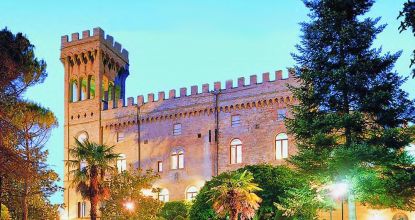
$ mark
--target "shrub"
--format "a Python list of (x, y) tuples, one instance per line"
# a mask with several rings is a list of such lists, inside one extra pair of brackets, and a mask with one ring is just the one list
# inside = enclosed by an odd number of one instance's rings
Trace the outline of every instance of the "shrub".
[(162, 208), (160, 214), (160, 216), (167, 220), (176, 220), (187, 219), (189, 214), (190, 204), (186, 202), (182, 201), (174, 201), (170, 202), (166, 202)]

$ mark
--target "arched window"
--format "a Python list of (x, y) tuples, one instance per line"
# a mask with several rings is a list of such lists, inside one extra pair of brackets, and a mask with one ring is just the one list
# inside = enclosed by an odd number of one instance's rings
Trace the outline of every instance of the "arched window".
[(288, 142), (288, 138), (287, 134), (283, 133), (281, 133), (276, 136), (276, 145), (275, 143), (276, 149), (276, 159), (279, 159), (288, 158), (288, 150), (289, 146)]
[(77, 79), (76, 81), (75, 79), (71, 81), (70, 86), (70, 101), (73, 102), (77, 102), (78, 100), (78, 88)]
[(190, 201), (194, 200), (198, 192), (197, 188), (194, 186), (190, 186), (186, 191), (186, 200)]
[(81, 94), (80, 100), (84, 100), (87, 99), (87, 80), (86, 78), (82, 78), (80, 79), (81, 85), (80, 84), (81, 88), (81, 92), (80, 96)]
[(95, 78), (94, 76), (90, 76), (89, 79), (89, 97), (90, 99), (94, 99), (95, 97)]
[(163, 202), (168, 202), (169, 200), (169, 191), (167, 189), (163, 188), (163, 190), (162, 188), (158, 194), (158, 199)]
[(392, 219), (393, 220), (408, 220), (409, 219), (408, 216), (403, 213), (397, 213), (399, 214), (395, 214)]
[(182, 150), (176, 150), (172, 152), (171, 157), (171, 168), (174, 169), (183, 169), (184, 167), (184, 151)]
[(230, 152), (230, 163), (233, 164), (242, 163), (242, 142), (238, 139), (234, 139), (231, 141)]
[(126, 155), (124, 154), (120, 154), (117, 160), (117, 168), (119, 173), (120, 173), (126, 170), (127, 166), (126, 159)]
[(114, 95), (113, 93), (114, 89), (114, 85), (113, 82), (109, 82), (108, 91), (108, 100), (112, 100), (114, 99), (113, 95)]
[(102, 93), (102, 100), (106, 100), (105, 93), (106, 92), (108, 92), (109, 83), (108, 78), (104, 75), (102, 79), (101, 91)]

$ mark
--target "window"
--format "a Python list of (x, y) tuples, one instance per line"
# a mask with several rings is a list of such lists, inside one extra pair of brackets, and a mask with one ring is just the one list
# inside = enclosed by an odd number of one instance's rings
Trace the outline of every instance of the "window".
[(182, 129), (181, 124), (174, 124), (173, 129), (173, 135), (180, 135), (182, 131)]
[(86, 132), (82, 132), (78, 135), (77, 140), (82, 143), (85, 142), (88, 138), (88, 134)]
[(238, 139), (234, 139), (233, 141), (232, 139), (230, 150), (230, 163), (233, 164), (242, 163), (242, 142)]
[(117, 142), (120, 142), (124, 140), (124, 132), (117, 132)]
[(78, 84), (77, 80), (72, 80), (70, 84), (70, 101), (73, 102), (77, 102), (78, 100), (78, 87), (77, 83)]
[(90, 76), (89, 79), (89, 97), (90, 99), (94, 99), (95, 97), (95, 80), (94, 76)]
[(162, 188), (158, 194), (158, 199), (163, 202), (168, 202), (169, 200), (169, 191), (167, 189), (163, 188), (163, 190)]
[(279, 159), (288, 158), (288, 137), (285, 133), (281, 133), (276, 136), (276, 159)]
[(235, 115), (231, 116), (231, 127), (236, 127), (240, 126), (241, 122), (240, 121), (240, 115)]
[(120, 154), (118, 159), (117, 160), (117, 168), (119, 173), (120, 173), (126, 170), (126, 155), (124, 154)]
[(78, 218), (88, 217), (87, 216), (86, 210), (87, 210), (86, 206), (86, 202), (78, 202)]
[(163, 165), (162, 161), (158, 161), (157, 164), (157, 170), (158, 172), (162, 172), (163, 170)]
[(191, 201), (194, 200), (198, 192), (197, 188), (195, 186), (191, 186), (187, 189), (186, 194), (186, 199), (187, 201)]
[(283, 109), (278, 109), (277, 112), (277, 120), (279, 121), (283, 121), (286, 117), (286, 110), (285, 108)]
[(184, 151), (182, 150), (176, 150), (175, 152), (174, 150), (171, 156), (171, 168), (174, 169), (183, 169), (184, 167)]
[(85, 78), (81, 78), (80, 83), (81, 81), (81, 85), (80, 85), (81, 87), (80, 100), (84, 100), (87, 99), (87, 79)]

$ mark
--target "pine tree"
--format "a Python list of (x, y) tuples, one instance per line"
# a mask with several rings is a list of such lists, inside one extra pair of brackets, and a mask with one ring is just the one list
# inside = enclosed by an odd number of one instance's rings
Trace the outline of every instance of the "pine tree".
[(375, 0), (304, 0), (305, 6), (310, 9), (310, 21), (301, 24), (303, 33), (301, 43), (297, 45), (298, 53), (292, 55), (297, 63), (296, 69), (300, 83), (299, 87), (290, 89), (300, 104), (292, 107), (293, 117), (286, 121), (289, 131), (296, 137), (298, 154), (292, 157), (290, 162), (311, 179), (312, 184), (324, 187), (339, 181), (346, 181), (349, 185), (348, 199), (351, 213), (353, 212), (354, 200), (376, 207), (391, 207), (411, 210), (415, 209), (415, 173), (414, 160), (403, 150), (411, 141), (410, 133), (404, 124), (414, 121), (415, 112), (414, 103), (400, 87), (404, 81), (392, 68), (401, 53), (382, 53), (381, 49), (372, 48), (372, 44), (378, 34), (383, 31), (386, 25), (378, 25), (380, 18), (372, 18), (365, 16), (373, 4)]

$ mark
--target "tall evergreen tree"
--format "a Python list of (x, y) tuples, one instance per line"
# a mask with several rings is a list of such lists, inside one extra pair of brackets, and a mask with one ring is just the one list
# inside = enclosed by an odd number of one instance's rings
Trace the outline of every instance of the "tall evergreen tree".
[(299, 104), (292, 108), (293, 118), (286, 121), (289, 130), (297, 139), (298, 154), (292, 157), (290, 162), (311, 179), (313, 185), (324, 187), (338, 181), (347, 181), (349, 185), (348, 198), (352, 220), (355, 200), (376, 207), (390, 207), (414, 210), (415, 183), (414, 160), (403, 149), (412, 141), (408, 130), (404, 125), (408, 122), (413, 122), (415, 114), (414, 103), (400, 87), (404, 81), (392, 68), (401, 53), (382, 53), (381, 49), (372, 48), (372, 44), (378, 34), (383, 31), (386, 25), (378, 25), (380, 18), (372, 18), (364, 16), (374, 4), (374, 0), (304, 0), (305, 6), (310, 9), (310, 21), (301, 24), (303, 33), (301, 43), (297, 45), (298, 53), (292, 55), (297, 63), (296, 70), (301, 85), (291, 89)]

